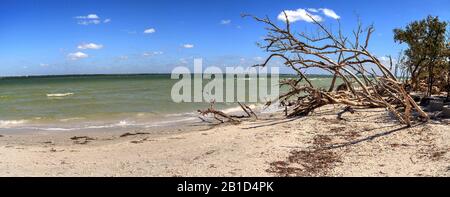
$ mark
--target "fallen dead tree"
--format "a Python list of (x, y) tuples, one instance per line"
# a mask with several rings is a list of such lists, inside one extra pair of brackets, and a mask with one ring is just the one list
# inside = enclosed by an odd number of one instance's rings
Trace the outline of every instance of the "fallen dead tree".
[[(268, 17), (264, 18), (246, 15), (252, 17), (257, 21), (266, 25), (267, 34), (263, 43), (258, 44), (262, 49), (271, 54), (263, 63), (254, 66), (266, 67), (273, 58), (282, 59), (283, 63), (297, 73), (297, 78), (281, 80), (280, 85), (289, 87), (288, 91), (280, 95), (276, 100), (268, 101), (266, 105), (278, 103), (285, 108), (285, 116), (290, 117), (308, 115), (316, 109), (323, 106), (333, 104), (340, 104), (353, 107), (364, 108), (385, 108), (391, 112), (401, 124), (411, 125), (413, 120), (427, 121), (429, 117), (416, 103), (405, 90), (404, 86), (388, 68), (375, 56), (368, 51), (369, 40), (374, 30), (373, 26), (363, 29), (360, 23), (351, 38), (343, 35), (343, 32), (339, 29), (334, 33), (312, 17), (309, 17), (318, 30), (317, 36), (311, 36), (304, 32), (298, 33), (292, 31), (289, 17), (285, 14), (285, 25), (282, 27), (271, 21)], [(315, 87), (304, 71), (313, 68), (327, 72), (333, 76), (328, 88)], [(214, 109), (212, 104), (210, 108), (198, 111), (202, 115), (213, 114), (214, 118), (222, 122), (229, 121), (237, 124), (242, 117), (232, 116)], [(239, 103), (248, 116), (252, 115)], [(338, 86), (336, 84), (339, 79), (344, 82)]]
[[(349, 106), (375, 108), (386, 108), (403, 124), (411, 125), (412, 119), (416, 117), (422, 121), (428, 120), (428, 115), (419, 107), (405, 90), (403, 86), (386, 66), (368, 51), (370, 37), (375, 29), (371, 26), (365, 29), (359, 24), (357, 29), (353, 31), (353, 38), (345, 36), (339, 28), (336, 34), (312, 17), (310, 17), (318, 31), (317, 36), (311, 36), (306, 33), (296, 33), (292, 31), (289, 18), (285, 13), (285, 24), (282, 28), (267, 18), (252, 17), (257, 21), (266, 25), (267, 34), (263, 43), (259, 43), (260, 47), (271, 54), (263, 63), (255, 66), (265, 67), (274, 57), (283, 60), (285, 65), (289, 67), (297, 73), (298, 78), (282, 80), (280, 85), (289, 87), (289, 91), (279, 96), (278, 100), (281, 105), (288, 108), (287, 117), (307, 115), (322, 106), (332, 104), (341, 104)], [(304, 71), (311, 68), (318, 69), (330, 73), (333, 78), (327, 90), (313, 85)], [(337, 79), (342, 79), (344, 88), (335, 88)]]

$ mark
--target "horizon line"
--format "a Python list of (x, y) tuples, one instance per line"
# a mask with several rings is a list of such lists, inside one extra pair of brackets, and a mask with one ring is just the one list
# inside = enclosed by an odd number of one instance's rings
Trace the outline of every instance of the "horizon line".
[[(0, 79), (5, 78), (30, 78), (49, 77), (63, 77), (90, 76), (125, 76), (130, 75), (128, 76), (135, 75), (170, 75), (173, 73), (160, 72), (162, 73), (108, 73), (88, 74), (61, 74), (41, 75), (9, 75), (1, 76), (0, 74)], [(329, 74), (305, 74), (307, 75), (314, 76), (312, 75), (321, 76), (333, 76)], [(297, 75), (294, 73), (279, 73), (279, 75)], [(189, 73), (192, 74), (205, 74), (203, 73)], [(223, 74), (227, 74), (225, 73), (220, 73)]]

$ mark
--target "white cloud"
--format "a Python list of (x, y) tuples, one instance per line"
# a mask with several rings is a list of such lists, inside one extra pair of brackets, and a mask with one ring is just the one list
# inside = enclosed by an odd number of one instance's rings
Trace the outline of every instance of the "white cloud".
[(100, 20), (81, 20), (76, 23), (80, 25), (86, 25), (95, 24), (97, 24), (95, 25), (100, 24)]
[(72, 60), (76, 60), (86, 58), (88, 57), (88, 55), (82, 52), (77, 52), (73, 53), (70, 53), (68, 54), (68, 58)]
[[(311, 22), (315, 21), (319, 22), (323, 21), (323, 19), (319, 12), (320, 12), (327, 17), (329, 17), (335, 19), (340, 19), (340, 16), (336, 14), (334, 10), (326, 8), (309, 8), (305, 10), (306, 9), (299, 8), (301, 9), (293, 10), (286, 10), (284, 11), (286, 14), (290, 22), (294, 22), (302, 20), (302, 21)], [(287, 19), (282, 11), (278, 16), (277, 18), (280, 20), (284, 21)], [(318, 14), (313, 14), (316, 13)]]
[(221, 20), (220, 24), (225, 25), (231, 24), (231, 20), (227, 20), (229, 19), (225, 20)]
[(99, 19), (99, 17), (95, 14), (90, 14), (86, 17), (89, 19)]
[(45, 63), (44, 63), (40, 63), (41, 68), (42, 67), (46, 67), (50, 65)]
[[(94, 24), (96, 25), (102, 23), (102, 22), (101, 18), (96, 14), (89, 14), (85, 16), (77, 16), (73, 18), (77, 19), (77, 24), (82, 25), (87, 25)], [(103, 19), (103, 23), (108, 23), (112, 20), (110, 19), (105, 19), (104, 21)]]
[[(391, 61), (389, 57), (390, 56), (380, 56), (382, 57), (378, 57), (378, 59), (382, 65), (387, 66), (385, 67), (389, 67), (391, 63)], [(393, 58), (392, 59), (392, 64), (395, 65), (397, 61), (397, 59)]]
[(157, 31), (153, 28), (150, 28), (143, 31), (145, 32), (143, 33), (148, 34), (154, 33)]
[(186, 48), (194, 48), (194, 45), (192, 44), (184, 44), (183, 47)]
[(340, 19), (340, 16), (336, 14), (333, 10), (325, 8), (320, 8), (319, 10), (323, 12), (323, 14), (334, 19)]
[(97, 16), (99, 15), (93, 14), (89, 14), (85, 16), (77, 16), (74, 18), (79, 19), (97, 19), (101, 18)]
[(280, 13), (277, 18), (282, 21), (286, 21), (286, 18), (284, 12), (285, 12), (289, 21), (290, 22), (294, 22), (302, 20), (302, 21), (311, 22), (315, 21), (320, 22), (322, 21), (322, 17), (318, 15), (313, 14), (305, 10), (300, 8), (301, 9), (293, 10), (285, 10), (285, 11)]
[(103, 48), (103, 45), (99, 44), (91, 43), (85, 43), (87, 44), (82, 44), (78, 45), (78, 47), (77, 48), (82, 50), (89, 49), (99, 49)]
[(314, 8), (308, 8), (307, 10), (310, 12), (313, 12), (316, 13), (320, 11)]
[(142, 56), (147, 57), (159, 55), (161, 55), (164, 53), (161, 51), (155, 51), (153, 52), (144, 52), (142, 55)]
[[(382, 56), (377, 58), (382, 62), (387, 62), (389, 64), (391, 60), (389, 57), (390, 56)], [(398, 61), (397, 60), (396, 58), (392, 58), (392, 62), (394, 63)]]
[(382, 56), (378, 58), (380, 59), (378, 60), (383, 61), (389, 61), (389, 57), (385, 56)]

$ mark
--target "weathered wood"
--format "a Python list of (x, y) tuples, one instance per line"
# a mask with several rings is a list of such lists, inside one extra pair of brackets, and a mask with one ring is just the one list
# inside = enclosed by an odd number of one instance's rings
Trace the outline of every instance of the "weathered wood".
[(348, 106), (343, 109), (345, 110), (343, 110), (337, 114), (337, 119), (340, 120), (344, 120), (342, 117), (343, 114), (347, 112), (351, 113), (352, 114), (356, 111), (352, 108), (350, 107), (352, 106)]
[[(307, 115), (317, 108), (330, 104), (343, 104), (348, 106), (369, 107), (379, 107), (388, 109), (402, 123), (410, 125), (413, 114), (418, 114), (423, 121), (428, 120), (428, 115), (417, 105), (392, 72), (367, 50), (370, 38), (375, 28), (371, 26), (365, 29), (358, 25), (358, 31), (354, 31), (354, 41), (349, 41), (353, 38), (344, 36), (339, 28), (339, 35), (334, 35), (332, 31), (310, 16), (312, 23), (319, 29), (316, 37), (303, 33), (293, 33), (287, 16), (285, 17), (286, 27), (281, 27), (274, 23), (268, 18), (252, 17), (257, 21), (266, 24), (268, 32), (263, 44), (258, 45), (271, 55), (263, 63), (255, 66), (265, 67), (272, 58), (281, 58), (287, 66), (297, 73), (299, 79), (288, 79), (281, 82), (281, 86), (289, 86), (290, 90), (278, 97), (279, 103), (286, 108), (285, 113), (287, 117)], [(319, 69), (333, 74), (333, 79), (327, 91), (314, 87), (310, 82), (308, 76), (304, 74), (305, 70), (311, 68)], [(343, 83), (333, 91), (337, 78), (343, 79)], [(297, 82), (303, 79), (309, 83), (305, 85), (301, 85)], [(413, 110), (419, 113), (412, 113)], [(270, 101), (270, 104), (276, 102)]]
[[(214, 102), (211, 102), (210, 106), (208, 109), (204, 110), (197, 110), (202, 116), (206, 116), (210, 114), (212, 114), (214, 119), (218, 120), (219, 122), (223, 123), (226, 121), (237, 124), (240, 123), (239, 117), (234, 116), (234, 117), (231, 115), (229, 115), (221, 111), (217, 110), (214, 109)], [(220, 118), (225, 118), (223, 119)]]

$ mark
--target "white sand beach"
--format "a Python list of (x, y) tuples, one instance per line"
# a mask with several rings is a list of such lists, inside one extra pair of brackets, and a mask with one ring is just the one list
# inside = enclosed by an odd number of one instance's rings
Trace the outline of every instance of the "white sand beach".
[(58, 132), (14, 134), (9, 133), (0, 135), (0, 176), (450, 176), (450, 123), (432, 121), (428, 123), (406, 128), (389, 118), (386, 111), (382, 109), (359, 109), (353, 114), (344, 114), (345, 120), (338, 121), (335, 114), (342, 108), (336, 107), (321, 108), (310, 116), (293, 119), (285, 119), (274, 117), (252, 121), (247, 121), (237, 125), (220, 125), (209, 128), (204, 126), (196, 128), (186, 127), (173, 133), (149, 134), (150, 130), (130, 131), (126, 134), (117, 132), (89, 133)]

